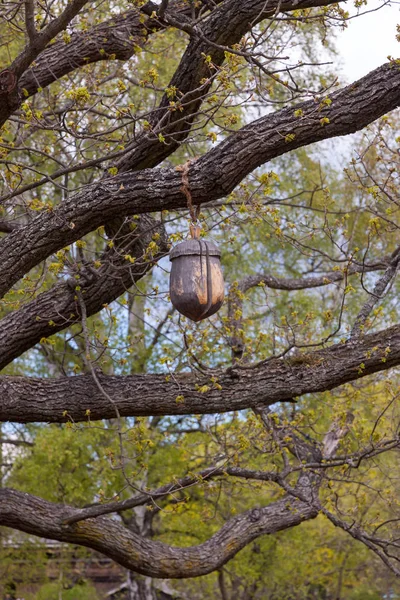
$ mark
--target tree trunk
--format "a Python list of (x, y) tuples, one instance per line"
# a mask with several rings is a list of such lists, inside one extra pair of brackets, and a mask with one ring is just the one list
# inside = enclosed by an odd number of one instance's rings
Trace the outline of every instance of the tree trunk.
[(127, 598), (130, 600), (157, 600), (157, 597), (155, 593), (152, 588), (152, 579), (148, 577), (141, 576), (136, 573), (129, 571), (127, 575), (128, 593)]

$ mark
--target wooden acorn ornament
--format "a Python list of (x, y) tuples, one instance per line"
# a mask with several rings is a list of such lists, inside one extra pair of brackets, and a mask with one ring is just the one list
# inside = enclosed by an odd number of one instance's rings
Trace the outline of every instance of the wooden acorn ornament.
[(221, 252), (213, 242), (199, 239), (200, 227), (190, 227), (193, 238), (178, 244), (171, 251), (169, 256), (172, 263), (170, 278), (170, 295), (172, 304), (180, 313), (196, 322), (200, 321), (210, 316), (218, 311), (222, 305), (224, 298), (224, 283), (220, 260)]
[(191, 239), (180, 243), (171, 250), (169, 257), (172, 264), (170, 276), (170, 295), (173, 306), (183, 315), (196, 322), (200, 321), (217, 312), (222, 305), (224, 298), (224, 283), (220, 260), (221, 252), (213, 242), (200, 239), (200, 228), (197, 223), (201, 206), (194, 207), (190, 190), (188, 174), (190, 166), (193, 160), (188, 160), (183, 166), (179, 166), (175, 168), (182, 173), (182, 185), (181, 190), (186, 197), (189, 211), (192, 222), (190, 229)]

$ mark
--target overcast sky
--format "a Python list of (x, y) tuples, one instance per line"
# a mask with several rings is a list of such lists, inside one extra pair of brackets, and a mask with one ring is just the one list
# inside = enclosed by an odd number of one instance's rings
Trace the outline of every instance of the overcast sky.
[[(400, 4), (394, 4), (390, 6), (385, 6), (379, 10), (350, 20), (347, 29), (337, 34), (337, 46), (340, 51), (343, 62), (343, 73), (349, 83), (365, 75), (370, 71), (387, 61), (387, 56), (391, 55), (395, 58), (400, 58), (400, 44), (396, 39), (396, 25), (400, 23)], [(370, 0), (362, 12), (373, 9), (383, 4), (374, 0)], [(351, 6), (352, 2), (347, 2), (346, 10), (352, 14), (356, 12)]]

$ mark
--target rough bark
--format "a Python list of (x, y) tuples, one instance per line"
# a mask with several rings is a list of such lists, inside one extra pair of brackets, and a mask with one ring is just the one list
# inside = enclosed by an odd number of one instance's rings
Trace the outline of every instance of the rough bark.
[[(330, 5), (333, 0), (287, 0), (282, 2), (278, 0), (232, 0), (223, 3), (212, 11), (208, 19), (201, 26), (192, 27), (190, 22), (181, 26), (187, 30), (191, 37), (189, 44), (169, 85), (179, 90), (180, 111), (170, 111), (170, 98), (165, 94), (157, 109), (149, 119), (153, 129), (152, 135), (144, 134), (127, 147), (127, 151), (116, 164), (120, 172), (153, 167), (157, 165), (174, 151), (186, 138), (190, 132), (194, 120), (204, 99), (211, 87), (218, 68), (225, 61), (225, 48), (229, 48), (240, 42), (242, 36), (262, 20), (281, 12)], [(160, 144), (158, 138), (159, 129), (169, 144)], [(209, 61), (214, 67), (211, 71)], [(205, 57), (210, 58), (206, 62)]]
[(5, 71), (11, 72), (14, 78), (14, 84), (12, 88), (7, 91), (7, 94), (0, 94), (1, 101), (0, 106), (0, 125), (1, 127), (12, 113), (18, 108), (20, 101), (20, 97), (18, 83), (19, 79), (32, 63), (43, 51), (49, 42), (57, 36), (61, 31), (65, 30), (68, 25), (72, 20), (84, 7), (88, 0), (71, 0), (61, 14), (50, 22), (42, 31), (33, 33), (30, 35), (28, 43), (22, 51)]
[[(387, 63), (356, 82), (331, 95), (332, 105), (322, 107), (314, 101), (303, 102), (295, 107), (287, 108), (257, 120), (239, 130), (191, 165), (188, 173), (194, 205), (216, 200), (230, 193), (243, 178), (257, 167), (278, 156), (297, 148), (328, 138), (346, 135), (361, 129), (400, 104), (400, 67), (395, 63)], [(145, 169), (137, 173), (124, 173), (89, 186), (81, 193), (74, 195), (53, 211), (40, 214), (28, 225), (11, 232), (0, 244), (0, 261), (3, 267), (0, 282), (0, 294), (4, 295), (22, 276), (52, 253), (68, 245), (114, 217), (186, 207), (187, 200), (181, 189), (181, 174), (172, 168), (159, 169)], [(302, 117), (296, 118), (293, 112), (300, 108), (303, 113)], [(329, 123), (320, 123), (323, 118), (329, 118)]]
[(294, 526), (317, 516), (319, 510), (310, 503), (287, 497), (262, 508), (251, 509), (230, 520), (215, 534), (207, 541), (197, 546), (181, 548), (146, 539), (130, 531), (116, 521), (105, 517), (83, 521), (69, 526), (64, 526), (64, 520), (75, 510), (71, 507), (50, 503), (40, 498), (10, 489), (2, 489), (0, 493), (0, 525), (14, 528), (33, 535), (86, 546), (101, 552), (127, 568), (148, 576), (162, 578), (183, 578), (199, 576), (209, 573), (222, 566), (241, 549), (253, 540), (262, 535), (275, 533)]
[[(24, 97), (30, 96), (66, 75), (90, 63), (108, 60), (127, 60), (135, 54), (135, 47), (143, 47), (146, 43), (149, 32), (145, 24), (140, 22), (140, 14), (136, 9), (125, 13), (84, 32), (74, 33), (68, 43), (60, 40), (45, 49), (35, 62), (22, 76), (19, 82), (19, 88), (24, 90)], [(156, 23), (152, 23), (152, 27), (156, 28)]]
[[(33, 65), (23, 74), (19, 82), (19, 88), (25, 90), (25, 95), (30, 96), (66, 75), (88, 64), (109, 60), (117, 60), (126, 61), (134, 55), (137, 49), (145, 46), (149, 35), (168, 26), (165, 20), (154, 18), (143, 18), (144, 14), (137, 9), (133, 9), (100, 24), (84, 32), (73, 33), (70, 40), (66, 42), (59, 40), (44, 50), (35, 61)], [(190, 10), (187, 4), (181, 0), (174, 0), (169, 4), (168, 12), (178, 16), (187, 14)], [(149, 3), (147, 12), (150, 16), (158, 7)]]
[[(63, 280), (18, 310), (11, 312), (0, 321), (0, 370), (17, 357), (40, 341), (76, 323), (81, 321), (80, 309), (76, 294), (75, 287), (79, 286), (82, 292), (86, 308), (87, 316), (92, 316), (121, 295), (152, 268), (157, 260), (167, 252), (166, 236), (160, 224), (148, 215), (142, 215), (134, 232), (129, 230), (116, 239), (114, 248), (106, 252), (101, 258), (102, 266), (97, 270), (92, 267), (83, 269), (80, 279)], [(160, 233), (159, 252), (152, 259), (144, 259), (144, 254), (155, 233)], [(126, 253), (137, 260), (133, 264), (125, 258)]]
[(67, 27), (72, 20), (81, 12), (88, 0), (71, 0), (67, 5), (62, 13), (51, 21), (41, 32), (37, 31), (30, 37), (29, 42), (23, 50), (12, 63), (11, 68), (18, 79), (46, 47), (48, 43)]
[[(10, 67), (17, 79), (16, 85), (3, 97), (0, 106), (0, 127), (17, 110), (23, 97), (31, 96), (67, 74), (88, 64), (106, 60), (127, 60), (133, 56), (136, 48), (144, 46), (150, 33), (168, 26), (169, 22), (186, 30), (187, 21), (180, 22), (180, 18), (191, 13), (191, 7), (179, 0), (170, 3), (168, 9), (162, 18), (151, 18), (160, 7), (150, 2), (141, 10), (151, 16), (145, 23), (141, 23), (139, 10), (129, 11), (101, 24), (86, 32), (73, 34), (69, 43), (59, 41), (46, 48), (47, 44), (62, 31), (86, 3), (86, 0), (75, 0), (61, 16), (53, 21), (47, 28), (32, 38), (27, 46)], [(333, 4), (333, 0), (287, 0), (281, 4), (276, 0), (269, 2), (267, 8), (264, 0), (253, 0), (244, 2), (232, 0), (231, 5), (224, 4), (224, 8), (213, 11), (218, 13), (216, 21), (211, 16), (211, 25), (206, 28), (203, 35), (210, 36), (210, 42), (231, 45), (237, 42), (253, 23), (274, 14), (277, 10), (286, 11)], [(195, 73), (192, 51), (194, 47), (197, 62), (202, 58), (197, 37), (187, 53), (183, 62), (185, 68), (178, 71), (175, 79), (187, 91), (198, 87), (200, 72)], [(208, 41), (204, 48), (210, 50), (218, 65), (223, 61), (223, 51), (210, 47)], [(223, 16), (226, 9), (235, 20), (235, 28), (225, 26), (230, 22)], [(140, 149), (150, 159), (148, 149), (141, 139)], [(192, 114), (195, 107), (191, 104), (188, 111)], [(205, 65), (197, 65), (203, 72)], [(188, 67), (193, 75), (188, 78)], [(125, 164), (126, 169), (131, 161), (130, 158)], [(197, 80), (193, 88), (193, 76)], [(157, 150), (165, 151), (161, 146)], [(187, 135), (187, 123), (185, 129)]]
[[(400, 326), (398, 325), (375, 334), (368, 334), (356, 342), (338, 343), (329, 348), (286, 359), (273, 359), (250, 368), (231, 368), (224, 371), (210, 371), (209, 376), (197, 376), (187, 373), (176, 374), (170, 378), (163, 374), (141, 374), (124, 377), (97, 375), (106, 394), (101, 394), (91, 376), (85, 375), (55, 379), (42, 379), (4, 376), (0, 378), (0, 421), (26, 422), (62, 422), (71, 419), (77, 422), (90, 419), (114, 418), (116, 407), (105, 398), (110, 395), (122, 416), (174, 415), (219, 413), (272, 404), (282, 401), (290, 401), (303, 394), (328, 390), (400, 364)], [(221, 389), (214, 387), (211, 377), (216, 377)], [(208, 390), (202, 393), (198, 391), (198, 387), (207, 385)]]

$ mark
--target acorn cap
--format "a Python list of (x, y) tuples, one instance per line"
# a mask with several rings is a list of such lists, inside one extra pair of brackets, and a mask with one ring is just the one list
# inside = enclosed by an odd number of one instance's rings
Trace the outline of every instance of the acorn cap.
[(170, 252), (169, 257), (171, 261), (176, 258), (180, 256), (187, 255), (206, 255), (206, 249), (207, 247), (209, 256), (216, 256), (220, 257), (221, 253), (219, 249), (215, 243), (207, 240), (202, 240), (190, 239), (176, 245)]

